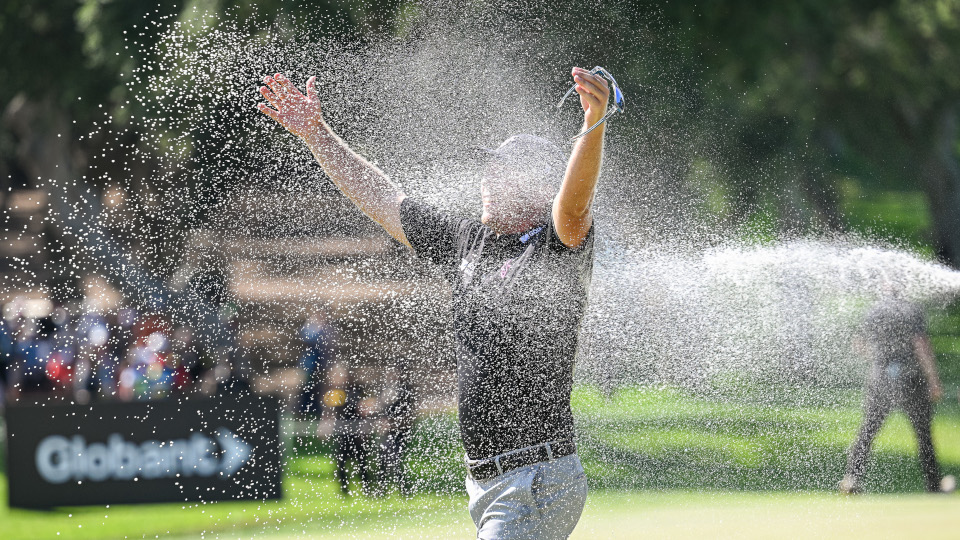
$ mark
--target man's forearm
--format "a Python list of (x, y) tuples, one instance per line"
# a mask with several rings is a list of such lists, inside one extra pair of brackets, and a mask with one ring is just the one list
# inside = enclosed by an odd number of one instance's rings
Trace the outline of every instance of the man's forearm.
[(352, 201), (369, 217), (379, 224), (392, 236), (404, 244), (409, 245), (402, 230), (399, 215), (399, 206), (404, 196), (403, 192), (380, 170), (353, 150), (328, 127), (324, 124), (315, 135), (305, 140), (312, 153), (325, 172), (344, 195)]
[(552, 215), (558, 235), (565, 245), (572, 247), (579, 246), (585, 238), (592, 224), (591, 208), (599, 177), (602, 162), (604, 129), (602, 124), (597, 129), (578, 140), (571, 154), (562, 184), (554, 203)]
[(918, 335), (913, 338), (914, 351), (922, 371), (929, 385), (933, 388), (939, 388), (941, 384), (938, 373), (930, 341), (928, 337)]
[(563, 201), (562, 209), (563, 213), (572, 216), (585, 216), (590, 210), (599, 177), (602, 161), (605, 126), (602, 125), (577, 141), (571, 154), (564, 180), (559, 193), (559, 198)]

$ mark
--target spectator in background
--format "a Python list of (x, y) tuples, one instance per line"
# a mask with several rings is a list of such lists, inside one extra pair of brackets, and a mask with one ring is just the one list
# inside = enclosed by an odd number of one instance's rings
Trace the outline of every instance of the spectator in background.
[(176, 358), (175, 362), (177, 366), (174, 385), (179, 393), (185, 393), (193, 390), (197, 385), (205, 372), (203, 364), (193, 338), (193, 332), (189, 327), (181, 326), (174, 330), (172, 342), (172, 350)]
[(109, 399), (116, 398), (117, 388), (117, 380), (119, 373), (121, 361), (126, 355), (129, 344), (129, 331), (125, 337), (120, 313), (114, 314), (107, 314), (105, 319), (106, 335), (106, 340), (103, 346), (91, 368), (90, 379), (87, 386), (91, 400)]
[(110, 364), (108, 344), (110, 337), (110, 333), (107, 318), (100, 315), (88, 314), (87, 324), (82, 330), (79, 341), (76, 345), (77, 351), (73, 361), (74, 395), (77, 402), (86, 403), (100, 394), (102, 381), (97, 373)]
[(135, 400), (157, 399), (167, 397), (170, 393), (173, 381), (173, 371), (167, 364), (168, 350), (168, 339), (163, 331), (157, 330), (137, 340), (130, 351), (126, 365), (120, 374), (119, 387), (119, 397), (124, 400)]
[(97, 386), (101, 397), (117, 398), (119, 389), (119, 378), (124, 368), (128, 365), (127, 360), (133, 341), (133, 329), (136, 323), (137, 313), (133, 308), (121, 308), (109, 322), (109, 327), (111, 331), (107, 346), (108, 352), (105, 362), (97, 367), (95, 375), (98, 379)]
[(243, 349), (237, 348), (222, 356), (221, 361), (215, 369), (217, 383), (216, 390), (217, 395), (231, 394), (236, 395), (248, 395), (251, 391), (250, 376), (252, 371), (249, 359)]
[(300, 366), (303, 373), (304, 379), (297, 402), (297, 412), (306, 415), (313, 415), (319, 412), (319, 399), (326, 383), (325, 379), (327, 370), (332, 358), (332, 348), (334, 341), (333, 329), (325, 312), (319, 311), (309, 317), (299, 331), (300, 338), (304, 346), (304, 350), (300, 358)]
[(10, 370), (13, 353), (14, 342), (11, 322), (3, 318), (0, 318), (0, 411), (2, 411), (6, 402), (7, 389), (10, 383)]
[(14, 343), (14, 360), (15, 378), (14, 385), (18, 390), (23, 399), (34, 402), (38, 401), (44, 397), (51, 397), (53, 390), (53, 382), (47, 375), (47, 360), (53, 350), (53, 337), (51, 333), (54, 329), (49, 325), (40, 323), (28, 318), (22, 318), (19, 324)]
[(860, 334), (855, 341), (856, 348), (870, 360), (871, 366), (867, 384), (863, 420), (856, 439), (849, 451), (845, 475), (839, 484), (841, 492), (849, 494), (862, 492), (862, 479), (873, 440), (890, 412), (897, 407), (905, 412), (915, 430), (918, 442), (920, 464), (927, 492), (937, 492), (941, 490), (940, 470), (936, 459), (931, 435), (932, 403), (941, 399), (942, 390), (926, 326), (924, 313), (920, 307), (899, 297), (888, 286), (883, 297), (868, 311)]
[(386, 424), (386, 433), (380, 448), (380, 484), (385, 492), (395, 487), (404, 495), (411, 493), (412, 489), (404, 467), (406, 449), (416, 415), (416, 395), (404, 362), (400, 362), (398, 366), (388, 372), (380, 402), (382, 414)]
[(340, 485), (341, 492), (346, 495), (352, 494), (350, 484), (355, 472), (359, 474), (362, 492), (368, 493), (372, 485), (372, 477), (368, 462), (370, 458), (369, 437), (369, 426), (365, 425), (365, 417), (368, 411), (364, 411), (363, 402), (366, 397), (364, 389), (352, 376), (344, 366), (336, 365), (330, 369), (328, 390), (323, 395), (324, 417), (333, 417), (333, 442), (335, 465), (335, 476)]

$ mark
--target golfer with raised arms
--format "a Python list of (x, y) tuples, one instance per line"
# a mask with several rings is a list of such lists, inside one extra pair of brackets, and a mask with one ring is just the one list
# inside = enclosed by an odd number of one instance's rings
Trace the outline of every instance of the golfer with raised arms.
[[(488, 150), (480, 186), (483, 205), (480, 219), (460, 219), (406, 195), (385, 174), (349, 148), (325, 123), (312, 76), (303, 94), (281, 73), (265, 78), (259, 110), (302, 139), (337, 187), (394, 238), (443, 268), (453, 290), (453, 312), (458, 352), (459, 421), (466, 457), (469, 509), (478, 529), (478, 539), (565, 538), (573, 531), (585, 505), (587, 483), (576, 449), (570, 399), (579, 328), (586, 305), (593, 258), (592, 204), (601, 167), (605, 122), (577, 140), (569, 157), (550, 141), (531, 135), (513, 135), (497, 148)], [(610, 88), (605, 78), (576, 67), (572, 71), (587, 130), (605, 117)]]

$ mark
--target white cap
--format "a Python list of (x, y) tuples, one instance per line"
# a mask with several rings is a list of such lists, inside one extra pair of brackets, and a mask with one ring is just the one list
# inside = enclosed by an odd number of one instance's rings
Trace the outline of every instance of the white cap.
[(561, 177), (566, 168), (567, 154), (555, 144), (544, 138), (529, 134), (518, 134), (510, 137), (495, 149), (482, 149), (487, 155), (492, 156), (494, 160), (507, 164), (516, 169), (535, 178)]

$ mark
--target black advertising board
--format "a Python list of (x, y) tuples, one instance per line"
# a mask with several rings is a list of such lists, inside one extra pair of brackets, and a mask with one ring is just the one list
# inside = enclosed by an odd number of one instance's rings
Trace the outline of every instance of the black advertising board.
[(41, 508), (60, 506), (280, 498), (281, 470), (278, 403), (274, 399), (248, 395), (133, 402), (108, 402), (80, 405), (19, 406), (7, 408), (7, 463), (9, 499), (10, 507)]

